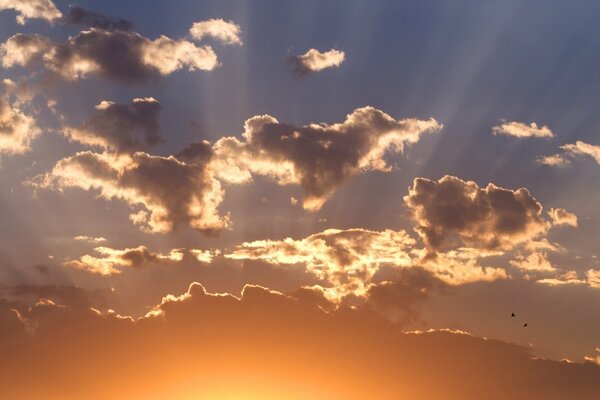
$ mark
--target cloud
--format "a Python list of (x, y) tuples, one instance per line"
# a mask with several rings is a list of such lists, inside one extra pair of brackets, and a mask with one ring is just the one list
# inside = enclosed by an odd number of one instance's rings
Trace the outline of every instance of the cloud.
[(585, 358), (586, 361), (594, 363), (600, 365), (600, 347), (596, 348), (596, 353), (595, 355), (587, 356)]
[(3, 295), (14, 299), (18, 302), (23, 304), (15, 304), (15, 307), (25, 314), (28, 307), (42, 300), (49, 300), (55, 303), (78, 309), (88, 309), (91, 307), (105, 307), (107, 298), (114, 293), (109, 289), (98, 289), (91, 292), (77, 286), (68, 286), (49, 284), (40, 285), (28, 284), (20, 284), (14, 286), (1, 288), (0, 291)]
[[(403, 333), (393, 324), (364, 309), (343, 308), (326, 313), (310, 298), (284, 294), (255, 286), (246, 286), (239, 297), (207, 293), (202, 285), (194, 282), (182, 296), (168, 296), (147, 316), (138, 320), (114, 313), (73, 307), (52, 301), (41, 301), (21, 313), (14, 311), (14, 303), (0, 299), (0, 351), (3, 355), (0, 371), (0, 383), (7, 398), (72, 398), (99, 399), (256, 397), (261, 398), (295, 398), (396, 399), (407, 395), (424, 400), (444, 398), (468, 400), (485, 398), (492, 400), (523, 398), (555, 400), (567, 398), (595, 399), (600, 388), (600, 368), (592, 363), (580, 364), (539, 359), (524, 348), (492, 339), (485, 340), (463, 332), (451, 330)], [(280, 368), (283, 359), (287, 368)], [(87, 367), (81, 368), (84, 359)]]
[(345, 53), (342, 51), (334, 49), (324, 52), (314, 49), (309, 49), (305, 54), (296, 56), (291, 58), (296, 73), (300, 75), (305, 75), (323, 70), (329, 68), (338, 68), (345, 60)]
[(92, 243), (99, 243), (104, 242), (107, 240), (103, 237), (94, 237), (82, 235), (78, 235), (80, 236), (76, 236), (73, 238), (77, 241), (82, 241)]
[(537, 157), (537, 161), (540, 163), (545, 165), (554, 166), (558, 167), (563, 166), (570, 164), (570, 160), (565, 157), (565, 156), (559, 154), (555, 154), (553, 155)]
[(573, 144), (566, 144), (560, 147), (565, 151), (566, 154), (574, 156), (587, 156), (593, 158), (596, 163), (600, 164), (600, 146), (589, 144), (581, 141), (577, 141)]
[(553, 226), (561, 225), (565, 225), (573, 227), (578, 227), (578, 219), (576, 215), (567, 211), (562, 208), (552, 208), (548, 211), (548, 215), (551, 217)]
[(41, 132), (33, 116), (27, 114), (19, 107), (15, 104), (11, 104), (9, 98), (0, 93), (0, 154), (20, 154), (29, 151), (31, 143)]
[(198, 47), (192, 43), (183, 39), (172, 39), (163, 35), (153, 41), (134, 32), (116, 31), (107, 31), (93, 28), (87, 31), (83, 31), (63, 44), (56, 45), (44, 58), (47, 68), (68, 80), (74, 80), (82, 78), (91, 73), (95, 73), (106, 79), (128, 82), (135, 82), (146, 81), (157, 75), (167, 75), (182, 69), (193, 70), (212, 70), (219, 65), (218, 58), (210, 46)]
[(171, 263), (181, 261), (183, 257), (183, 252), (178, 249), (173, 250), (167, 254), (153, 253), (144, 245), (133, 248), (128, 248), (121, 250), (104, 247), (97, 247), (93, 250), (100, 254), (100, 258), (89, 255), (85, 255), (76, 260), (68, 260), (63, 263), (64, 266), (88, 272), (105, 276), (120, 274), (123, 268), (128, 268), (139, 269), (153, 263)]
[(163, 139), (160, 135), (159, 113), (162, 107), (155, 98), (135, 98), (130, 105), (124, 105), (109, 101), (103, 101), (96, 106), (96, 112), (91, 115), (79, 127), (65, 126), (65, 135), (72, 140), (90, 146), (98, 147), (115, 152), (129, 152), (160, 143)]
[(528, 138), (532, 137), (539, 138), (551, 138), (555, 136), (548, 126), (539, 126), (534, 122), (529, 124), (513, 121), (511, 122), (505, 122), (492, 128), (492, 133), (495, 135), (505, 135), (520, 138)]
[(0, 58), (2, 66), (6, 68), (10, 68), (16, 66), (20, 66), (27, 67), (31, 65), (35, 62), (40, 62), (44, 53), (52, 47), (51, 41), (43, 36), (35, 34), (30, 35), (18, 33), (9, 38), (4, 43), (0, 44)]
[(197, 261), (204, 263), (211, 263), (214, 257), (220, 254), (220, 250), (210, 250), (194, 249), (190, 249), (189, 252), (195, 257)]
[(586, 143), (582, 141), (576, 141), (575, 143), (567, 144), (560, 146), (564, 153), (540, 157), (538, 160), (540, 163), (552, 166), (563, 166), (570, 163), (571, 159), (582, 156), (590, 157), (598, 164), (600, 164), (600, 146)]
[(460, 248), (443, 252), (431, 253), (429, 249), (412, 249), (413, 265), (423, 268), (429, 271), (438, 279), (451, 286), (462, 285), (477, 282), (489, 282), (509, 278), (504, 268), (498, 267), (484, 266), (480, 265), (480, 260), (492, 256), (500, 255), (498, 252), (482, 251), (481, 249), (465, 248)]
[(258, 260), (280, 266), (291, 266), (300, 265), (319, 280), (319, 286), (325, 297), (334, 302), (343, 301), (344, 297), (366, 297), (371, 286), (389, 280), (385, 275), (394, 270), (393, 275), (402, 274), (404, 269), (416, 269), (425, 271), (437, 280), (449, 285), (459, 285), (479, 281), (489, 281), (508, 278), (503, 268), (481, 267), (477, 259), (498, 253), (487, 253), (474, 249), (462, 249), (436, 254), (434, 258), (424, 249), (415, 248), (416, 241), (403, 230), (397, 231), (392, 230), (376, 231), (356, 228), (343, 230), (337, 229), (329, 229), (302, 239), (260, 240), (244, 243), (225, 253), (223, 257), (238, 260)]
[(205, 233), (210, 233), (229, 227), (229, 219), (218, 215), (218, 209), (224, 194), (220, 184), (207, 161), (188, 163), (179, 160), (173, 156), (163, 157), (140, 152), (129, 155), (99, 154), (88, 151), (77, 153), (58, 162), (51, 172), (35, 178), (29, 183), (35, 187), (63, 190), (71, 187), (91, 191), (98, 191), (99, 196), (107, 200), (116, 199), (122, 200), (135, 210), (129, 218), (143, 230), (151, 232), (170, 232), (179, 224), (186, 224)]
[(446, 284), (437, 278), (430, 272), (420, 268), (408, 268), (404, 269), (394, 270), (390, 277), (386, 275), (385, 280), (376, 284), (370, 284), (366, 294), (366, 301), (364, 306), (370, 308), (383, 316), (398, 325), (404, 325), (405, 323), (418, 321), (418, 307), (430, 298), (431, 293), (438, 292), (444, 292), (446, 288)]
[(552, 265), (548, 258), (547, 253), (543, 252), (536, 252), (534, 251), (525, 256), (526, 255), (518, 254), (516, 255), (515, 259), (510, 261), (510, 264), (515, 267), (522, 270), (529, 271), (552, 272), (557, 270)]
[(0, 12), (4, 10), (13, 10), (17, 12), (17, 16), (16, 19), (19, 24), (24, 24), (27, 19), (43, 19), (49, 21), (53, 21), (62, 17), (61, 13), (56, 7), (54, 3), (50, 0), (0, 0)]
[(583, 279), (582, 277), (581, 279), (576, 271), (569, 271), (559, 276), (551, 278), (542, 279), (535, 281), (538, 283), (547, 285), (551, 286), (574, 285), (584, 285), (588, 286), (592, 288), (600, 289), (600, 270), (590, 269), (585, 272)]
[(281, 240), (261, 240), (243, 243), (224, 255), (224, 257), (237, 260), (259, 260), (277, 265), (287, 265), (302, 264), (311, 273), (324, 282), (327, 297), (338, 300), (348, 294), (362, 296), (366, 293), (368, 286), (376, 272), (383, 266), (408, 267), (412, 264), (408, 251), (416, 242), (403, 231), (384, 230), (380, 232), (361, 229), (351, 229), (345, 230), (330, 229), (298, 240), (288, 238)]
[(317, 211), (333, 195), (337, 188), (353, 176), (366, 171), (379, 171), (386, 172), (391, 169), (383, 158), (387, 151), (402, 153), (406, 145), (418, 142), (422, 133), (438, 131), (443, 126), (433, 119), (425, 120), (410, 119), (396, 120), (383, 112), (372, 107), (365, 107), (354, 110), (343, 122), (334, 124), (312, 124), (300, 127), (278, 122), (274, 117), (267, 115), (252, 117), (246, 121), (242, 140), (232, 137), (221, 138), (214, 146), (220, 179), (233, 183), (241, 183), (251, 181), (253, 174), (268, 176), (276, 180), (280, 185), (299, 184), (304, 195), (303, 206), (306, 210)]
[[(13, 37), (1, 45), (4, 50), (3, 63), (14, 65), (30, 64), (34, 55), (40, 54), (42, 43), (49, 48), (44, 48), (43, 61), (45, 68), (66, 80), (75, 80), (85, 78), (92, 73), (106, 79), (130, 83), (137, 83), (147, 81), (159, 76), (165, 76), (185, 68), (189, 71), (202, 70), (211, 71), (220, 65), (217, 56), (211, 47), (207, 45), (200, 47), (185, 39), (172, 39), (163, 35), (153, 41), (137, 33), (119, 30), (115, 31), (92, 28), (69, 38), (66, 42), (57, 44), (48, 44), (47, 39), (32, 35), (20, 35), (18, 40)], [(35, 48), (32, 43), (37, 43)]]
[(71, 5), (69, 11), (65, 17), (65, 21), (70, 24), (96, 28), (109, 31), (115, 30), (130, 31), (133, 29), (133, 24), (131, 21), (121, 18), (115, 18), (87, 10), (77, 5)]
[(477, 249), (498, 250), (510, 250), (521, 244), (534, 240), (545, 234), (550, 225), (542, 217), (542, 206), (526, 189), (510, 190), (499, 187), (491, 183), (485, 188), (480, 188), (475, 182), (462, 180), (452, 176), (446, 176), (437, 181), (421, 178), (416, 178), (403, 200), (410, 209), (417, 224), (416, 231), (432, 251), (459, 244)]
[(189, 33), (194, 39), (199, 41), (207, 37), (212, 37), (226, 44), (242, 45), (243, 43), (240, 37), (241, 31), (240, 26), (231, 21), (226, 21), (222, 19), (210, 19), (208, 20), (194, 23), (190, 29)]

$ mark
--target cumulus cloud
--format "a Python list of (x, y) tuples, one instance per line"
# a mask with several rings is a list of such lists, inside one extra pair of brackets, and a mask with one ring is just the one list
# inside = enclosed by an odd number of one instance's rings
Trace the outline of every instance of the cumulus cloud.
[(65, 17), (65, 21), (70, 24), (88, 27), (99, 28), (103, 30), (114, 30), (131, 31), (133, 28), (133, 24), (131, 21), (121, 18), (110, 17), (102, 14), (90, 11), (76, 5), (71, 5), (69, 11)]
[(81, 126), (65, 126), (65, 133), (70, 139), (89, 146), (93, 146), (116, 152), (132, 152), (161, 142), (159, 116), (161, 106), (155, 98), (135, 98), (130, 105), (124, 105), (109, 101), (103, 101), (96, 106), (96, 111), (85, 120)]
[(525, 189), (512, 190), (499, 187), (491, 183), (485, 188), (480, 188), (475, 182), (462, 180), (452, 176), (446, 176), (437, 181), (421, 178), (415, 178), (404, 201), (411, 210), (417, 224), (416, 231), (431, 250), (438, 250), (448, 246), (455, 247), (459, 244), (472, 248), (492, 250), (510, 250), (521, 244), (531, 241), (545, 234), (550, 225), (542, 217), (542, 205)]
[(74, 80), (82, 78), (91, 73), (95, 73), (105, 78), (128, 82), (137, 82), (147, 80), (157, 75), (168, 75), (181, 69), (196, 70), (212, 70), (219, 65), (217, 57), (210, 45), (199, 47), (185, 39), (172, 39), (163, 35), (153, 41), (134, 32), (116, 31), (107, 31), (96, 28), (87, 31), (83, 31), (71, 38), (65, 43), (55, 46), (44, 58), (47, 68), (55, 72), (67, 80)]
[(385, 113), (372, 107), (362, 107), (348, 114), (344, 122), (333, 124), (312, 124), (300, 127), (278, 122), (274, 117), (267, 115), (252, 117), (246, 121), (242, 140), (232, 137), (225, 137), (216, 142), (214, 147), (217, 157), (219, 177), (227, 182), (238, 183), (250, 181), (253, 174), (273, 177), (280, 185), (293, 184), (300, 185), (304, 195), (303, 206), (306, 210), (317, 211), (333, 195), (336, 189), (351, 177), (366, 171), (388, 171), (392, 168), (384, 161), (384, 156), (387, 151), (402, 153), (406, 145), (417, 143), (423, 133), (438, 131), (442, 127), (435, 119), (424, 120), (410, 119), (396, 120)]
[(12, 36), (0, 45), (0, 58), (2, 66), (6, 68), (10, 68), (16, 66), (22, 66), (27, 67), (37, 61), (41, 61), (43, 53), (52, 47), (50, 40), (40, 35), (32, 34), (28, 35), (19, 33)]
[(16, 19), (19, 24), (24, 24), (27, 19), (43, 19), (49, 21), (53, 21), (62, 17), (61, 13), (56, 7), (54, 3), (50, 0), (0, 0), (0, 12), (6, 10), (13, 10), (17, 12), (17, 16)]
[(10, 102), (9, 96), (6, 96), (0, 93), (0, 154), (18, 154), (27, 152), (30, 148), (31, 143), (41, 132), (33, 116), (27, 114), (18, 106)]
[(229, 218), (219, 216), (217, 209), (223, 198), (223, 191), (210, 166), (207, 162), (196, 161), (192, 163), (183, 162), (172, 156), (166, 157), (156, 156), (141, 152), (120, 155), (104, 153), (80, 152), (57, 163), (51, 172), (37, 177), (30, 182), (32, 186), (62, 190), (71, 187), (91, 191), (97, 191), (102, 199), (120, 199), (135, 209), (130, 219), (143, 230), (151, 232), (167, 232), (172, 230), (179, 224), (187, 224), (196, 229), (208, 233), (220, 230), (229, 226)]
[(548, 211), (548, 215), (551, 217), (553, 225), (565, 225), (573, 227), (578, 227), (578, 219), (576, 215), (562, 208), (552, 208)]
[[(51, 301), (42, 301), (19, 313), (11, 302), (0, 299), (0, 351), (3, 355), (0, 371), (0, 383), (7, 398), (84, 398), (89, 400), (112, 398), (201, 398), (224, 397), (289, 398), (291, 393), (301, 398), (396, 399), (407, 395), (424, 400), (444, 398), (468, 400), (486, 398), (492, 400), (512, 398), (577, 399), (595, 399), (600, 388), (600, 368), (592, 363), (581, 364), (538, 359), (525, 348), (495, 340), (484, 340), (460, 331), (437, 331), (402, 333), (392, 324), (365, 310), (339, 309), (326, 313), (313, 301), (276, 292), (258, 286), (246, 286), (239, 297), (207, 293), (202, 285), (195, 283), (181, 296), (168, 296), (144, 318), (137, 319), (87, 308), (77, 308)], [(381, 298), (382, 293), (372, 293), (374, 301)], [(266, 390), (263, 382), (277, 382)], [(82, 360), (86, 360), (87, 368), (81, 368)], [(287, 368), (280, 368), (283, 359)]]
[(150, 251), (147, 247), (142, 245), (135, 248), (127, 248), (122, 250), (105, 247), (97, 247), (94, 249), (101, 257), (85, 255), (78, 259), (64, 261), (64, 266), (88, 272), (105, 276), (120, 274), (123, 268), (130, 268), (139, 269), (153, 263), (171, 263), (181, 261), (183, 257), (183, 252), (179, 249), (173, 250), (166, 254), (154, 253)]
[(291, 58), (293, 64), (296, 72), (300, 75), (305, 75), (323, 70), (329, 68), (338, 68), (345, 60), (345, 53), (342, 51), (334, 49), (324, 52), (314, 49), (309, 49), (305, 54), (296, 56)]
[(231, 21), (226, 21), (222, 19), (210, 19), (208, 20), (194, 23), (189, 32), (192, 38), (196, 40), (201, 40), (207, 37), (212, 37), (226, 44), (242, 45), (243, 43), (240, 37), (241, 31), (240, 26)]
[[(157, 76), (165, 76), (180, 70), (212, 70), (220, 65), (217, 56), (211, 46), (197, 46), (186, 39), (172, 39), (163, 35), (154, 40), (144, 37), (137, 33), (120, 30), (107, 30), (96, 28), (91, 28), (71, 37), (64, 43), (50, 44), (43, 55), (44, 67), (66, 80), (75, 80), (87, 77), (90, 74), (96, 74), (106, 79), (133, 83), (146, 81)], [(10, 55), (3, 55), (3, 63), (11, 63), (15, 65), (28, 64), (44, 39), (33, 35), (20, 35), (18, 42), (13, 38), (1, 45), (6, 49), (9, 45)], [(32, 51), (32, 42), (38, 43)]]
[(560, 146), (562, 153), (537, 158), (540, 163), (552, 166), (562, 166), (570, 163), (571, 159), (583, 156), (586, 157), (590, 157), (598, 164), (600, 164), (600, 146), (587, 143), (580, 141), (576, 141), (575, 143), (567, 144)]
[(551, 138), (555, 136), (548, 126), (539, 126), (534, 122), (529, 124), (513, 121), (511, 122), (505, 122), (492, 128), (492, 133), (495, 135), (505, 135), (520, 138), (528, 138), (532, 137), (537, 138)]

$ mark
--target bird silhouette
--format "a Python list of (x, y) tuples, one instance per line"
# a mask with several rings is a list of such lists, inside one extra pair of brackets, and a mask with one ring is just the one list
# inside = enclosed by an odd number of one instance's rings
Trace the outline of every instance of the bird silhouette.
[(527, 327), (528, 325), (526, 322), (523, 326), (523, 327)]
[(511, 314), (511, 317), (515, 317), (516, 316), (514, 312)]

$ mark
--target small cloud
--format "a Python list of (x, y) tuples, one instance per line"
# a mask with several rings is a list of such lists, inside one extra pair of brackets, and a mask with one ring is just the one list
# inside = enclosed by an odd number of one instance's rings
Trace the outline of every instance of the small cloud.
[(520, 122), (512, 121), (514, 122), (506, 122), (492, 128), (492, 132), (495, 136), (499, 134), (521, 138), (528, 138), (532, 137), (539, 138), (551, 138), (555, 136), (548, 126), (539, 126), (534, 122), (527, 124)]
[(206, 263), (211, 263), (214, 257), (219, 255), (221, 251), (217, 250), (208, 250), (194, 249), (190, 249), (189, 251), (199, 262)]
[(240, 37), (241, 31), (240, 26), (231, 21), (226, 21), (222, 19), (210, 19), (208, 20), (194, 23), (189, 32), (192, 38), (199, 41), (207, 37), (215, 38), (225, 44), (234, 45), (242, 45), (243, 43)]
[(598, 164), (600, 164), (600, 146), (587, 143), (580, 141), (576, 141), (575, 143), (567, 144), (560, 146), (560, 149), (564, 152), (561, 154), (555, 154), (538, 158), (538, 162), (552, 166), (563, 166), (570, 163), (573, 158), (584, 156), (585, 157), (590, 157)]
[(310, 49), (305, 54), (292, 57), (291, 60), (294, 65), (295, 71), (300, 75), (305, 75), (323, 70), (329, 68), (339, 68), (344, 61), (346, 57), (344, 52), (339, 50), (334, 49), (324, 52), (314, 49)]
[(17, 12), (16, 20), (21, 25), (25, 24), (27, 19), (42, 19), (50, 22), (62, 17), (62, 13), (57, 9), (54, 3), (50, 0), (0, 0), (0, 12), (6, 10), (13, 10)]
[(77, 241), (83, 241), (91, 243), (99, 243), (104, 242), (107, 240), (103, 237), (94, 237), (82, 235), (78, 235), (80, 236), (76, 236), (73, 238)]
[(549, 166), (554, 166), (558, 167), (563, 166), (570, 164), (570, 160), (565, 157), (564, 155), (558, 154), (553, 154), (555, 155), (544, 156), (538, 157), (537, 160), (540, 164), (548, 165)]
[(121, 273), (123, 268), (129, 268), (140, 269), (152, 263), (172, 263), (181, 261), (183, 258), (183, 252), (179, 249), (175, 249), (165, 254), (150, 252), (147, 247), (142, 245), (135, 248), (128, 248), (121, 250), (104, 247), (98, 247), (94, 250), (101, 255), (99, 257), (84, 255), (80, 259), (72, 260), (68, 260), (63, 263), (64, 266), (88, 272), (105, 276), (116, 275)]
[(567, 211), (562, 208), (551, 208), (548, 212), (548, 214), (551, 218), (554, 226), (561, 225), (565, 225), (573, 227), (578, 227), (578, 219), (576, 215)]

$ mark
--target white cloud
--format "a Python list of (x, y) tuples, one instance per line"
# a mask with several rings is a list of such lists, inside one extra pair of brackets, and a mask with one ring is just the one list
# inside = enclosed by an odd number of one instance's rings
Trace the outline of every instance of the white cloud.
[(243, 43), (240, 37), (241, 31), (240, 26), (231, 21), (226, 21), (222, 19), (210, 19), (208, 20), (194, 23), (189, 32), (192, 37), (197, 40), (201, 40), (206, 37), (212, 37), (217, 39), (226, 44), (231, 44), (242, 45)]
[(324, 52), (314, 49), (310, 49), (305, 54), (297, 56), (293, 58), (297, 72), (301, 74), (316, 72), (329, 68), (335, 68), (340, 67), (345, 60), (345, 53), (342, 51), (334, 49)]
[(539, 126), (534, 122), (527, 124), (520, 122), (512, 121), (514, 122), (505, 122), (492, 128), (492, 133), (495, 135), (501, 134), (521, 138), (527, 138), (531, 137), (542, 138), (551, 138), (555, 136), (548, 126)]
[(16, 19), (19, 24), (24, 24), (27, 19), (43, 19), (49, 21), (53, 21), (62, 17), (61, 13), (56, 7), (54, 3), (50, 0), (0, 0), (0, 11), (7, 10), (13, 10), (17, 12), (17, 16)]

